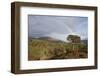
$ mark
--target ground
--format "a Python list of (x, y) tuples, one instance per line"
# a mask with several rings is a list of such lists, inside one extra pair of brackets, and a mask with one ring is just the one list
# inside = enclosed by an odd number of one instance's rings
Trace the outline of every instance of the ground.
[[(51, 41), (47, 40), (35, 39), (29, 39), (28, 46), (28, 60), (45, 60), (60, 59), (72, 59), (83, 58), (87, 58), (87, 52), (88, 54), (87, 49), (87, 45), (85, 44), (79, 43), (81, 44), (74, 44), (61, 41)], [(74, 45), (74, 50), (73, 48)]]

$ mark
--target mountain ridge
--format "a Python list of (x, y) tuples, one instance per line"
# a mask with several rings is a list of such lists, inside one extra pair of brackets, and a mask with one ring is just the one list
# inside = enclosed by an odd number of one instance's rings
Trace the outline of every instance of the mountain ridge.
[[(28, 39), (35, 39), (44, 40), (57, 42), (66, 42), (52, 37), (46, 36), (44, 37), (43, 37), (33, 38), (34, 37)], [(87, 44), (88, 42), (87, 38), (86, 40), (84, 39), (85, 40), (81, 40), (81, 43)]]

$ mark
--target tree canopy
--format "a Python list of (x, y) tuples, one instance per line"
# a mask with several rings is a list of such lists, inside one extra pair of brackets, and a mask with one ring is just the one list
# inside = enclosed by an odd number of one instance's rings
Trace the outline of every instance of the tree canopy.
[(68, 40), (73, 43), (80, 43), (81, 39), (78, 35), (68, 35), (67, 40)]

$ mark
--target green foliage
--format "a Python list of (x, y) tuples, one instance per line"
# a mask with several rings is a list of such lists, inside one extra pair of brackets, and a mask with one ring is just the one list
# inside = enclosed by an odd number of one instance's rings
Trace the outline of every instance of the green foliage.
[(81, 40), (79, 36), (77, 35), (70, 35), (67, 37), (67, 41), (68, 40), (73, 43), (80, 43), (80, 39)]
[[(42, 60), (57, 59), (62, 59), (72, 57), (70, 58), (75, 58), (74, 55), (74, 53), (77, 49), (76, 48), (77, 48), (79, 49), (77, 50), (85, 49), (87, 52), (86, 46), (82, 44), (79, 44), (75, 45), (75, 51), (74, 49), (73, 51), (73, 44), (72, 43), (60, 42), (56, 42), (44, 40), (36, 39), (30, 39), (28, 42), (28, 59), (31, 60)], [(72, 54), (73, 56), (71, 56)], [(81, 57), (83, 57), (82, 55)]]

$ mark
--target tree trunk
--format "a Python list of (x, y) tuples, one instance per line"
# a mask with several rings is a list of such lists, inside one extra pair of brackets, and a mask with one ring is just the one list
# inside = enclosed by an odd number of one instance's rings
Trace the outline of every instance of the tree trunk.
[(72, 48), (74, 52), (74, 47), (75, 49), (74, 44), (74, 43), (72, 43)]

